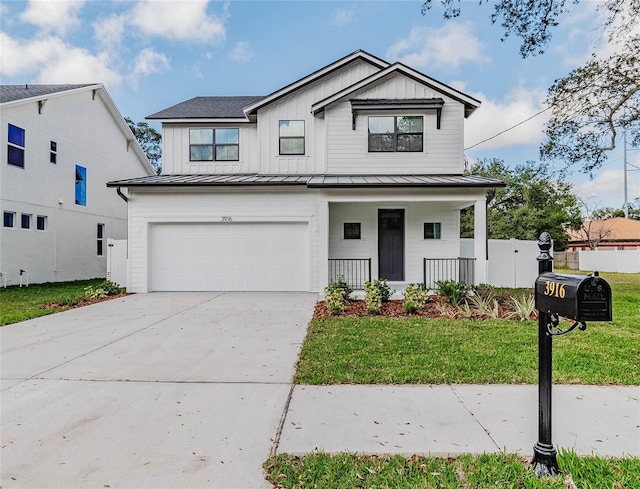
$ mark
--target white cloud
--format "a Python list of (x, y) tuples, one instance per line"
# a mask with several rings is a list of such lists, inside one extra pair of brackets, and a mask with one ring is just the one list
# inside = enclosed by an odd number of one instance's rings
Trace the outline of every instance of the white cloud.
[(343, 27), (351, 23), (354, 17), (354, 11), (351, 9), (339, 8), (333, 11), (332, 17), (330, 21), (331, 25), (339, 27)]
[(142, 0), (131, 11), (131, 24), (141, 29), (143, 33), (150, 35), (187, 42), (219, 42), (224, 40), (226, 32), (225, 21), (226, 13), (221, 18), (214, 14), (207, 14), (208, 1), (204, 0), (174, 1), (160, 1)]
[[(585, 175), (575, 178), (574, 185), (574, 192), (592, 207), (596, 208), (601, 207), (606, 207), (621, 208), (624, 203), (624, 176), (621, 162), (619, 169), (610, 169), (604, 170), (594, 176), (593, 179), (588, 179)], [(628, 172), (628, 182), (627, 186), (628, 194), (628, 201), (631, 203), (636, 198), (640, 197), (640, 175)]]
[(58, 38), (54, 37), (48, 37), (24, 41), (14, 39), (3, 33), (0, 33), (1, 54), (0, 73), (7, 76), (26, 75), (35, 74), (35, 78), (38, 83), (101, 83), (118, 86), (121, 82), (121, 76), (110, 68), (106, 55), (94, 55), (84, 49), (68, 45)]
[(490, 58), (483, 54), (484, 46), (477, 36), (473, 34), (473, 22), (453, 22), (449, 21), (442, 28), (436, 29), (427, 27), (413, 28), (408, 37), (399, 41), (387, 50), (386, 58), (390, 60), (397, 60), (412, 67), (421, 68), (429, 67), (432, 71), (436, 69), (451, 70), (458, 70), (462, 64), (467, 62), (476, 63), (490, 63)]
[(114, 15), (97, 21), (93, 25), (94, 31), (94, 35), (99, 45), (108, 51), (113, 51), (119, 48), (124, 36), (126, 19), (125, 16)]
[[(546, 91), (542, 89), (532, 89), (518, 88), (508, 93), (503, 100), (494, 100), (486, 99), (483, 94), (469, 94), (483, 103), (465, 122), (465, 147), (469, 147), (489, 138), (522, 122), (544, 109), (542, 103), (546, 96)], [(541, 142), (544, 136), (544, 125), (550, 114), (545, 112), (476, 147), (483, 150), (522, 145), (537, 144)]]
[(46, 33), (51, 32), (55, 33), (59, 35), (64, 35), (70, 29), (80, 24), (78, 14), (85, 2), (84, 0), (47, 1), (39, 0), (30, 0), (24, 12), (20, 14), (19, 18), (24, 22), (30, 23), (37, 26)]
[(147, 76), (152, 74), (164, 72), (170, 70), (170, 63), (168, 59), (164, 54), (156, 52), (151, 48), (146, 48), (139, 53), (135, 58), (133, 71), (135, 75)]
[(247, 41), (239, 41), (234, 47), (229, 54), (230, 59), (240, 62), (247, 62), (251, 60), (254, 56), (254, 52), (252, 48), (251, 43)]

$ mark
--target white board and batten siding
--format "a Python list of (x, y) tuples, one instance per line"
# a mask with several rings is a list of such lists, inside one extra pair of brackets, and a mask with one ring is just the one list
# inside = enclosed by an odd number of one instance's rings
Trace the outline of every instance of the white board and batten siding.
[[(382, 111), (359, 113), (356, 119), (356, 130), (352, 126), (351, 104), (348, 100), (337, 103), (327, 108), (325, 116), (328, 146), (327, 151), (327, 173), (414, 174), (460, 174), (463, 170), (463, 137), (464, 105), (430, 88), (397, 75), (371, 89), (357, 94), (354, 98), (374, 99), (443, 98), (445, 102), (442, 110), (441, 128), (437, 130), (437, 118), (435, 110), (415, 110), (398, 112), (390, 111)], [(418, 153), (368, 153), (368, 117), (374, 115), (422, 115), (424, 136), (423, 143), (423, 151)]]
[(318, 233), (317, 210), (317, 197), (311, 193), (289, 189), (285, 192), (257, 190), (250, 193), (216, 188), (208, 192), (178, 191), (163, 193), (132, 189), (132, 199), (139, 201), (132, 208), (130, 227), (130, 291), (137, 292), (176, 290), (308, 291), (317, 288), (318, 249), (312, 233)]

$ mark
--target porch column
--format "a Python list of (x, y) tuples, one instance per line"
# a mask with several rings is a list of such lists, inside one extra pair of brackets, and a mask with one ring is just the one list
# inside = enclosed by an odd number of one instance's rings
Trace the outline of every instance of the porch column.
[(329, 202), (321, 200), (319, 202), (318, 232), (319, 262), (319, 278), (318, 282), (319, 286), (319, 293), (323, 295), (324, 289), (328, 284), (329, 268), (328, 260), (329, 256)]
[(486, 199), (482, 199), (475, 202), (474, 209), (474, 253), (476, 266), (475, 267), (475, 280), (476, 284), (484, 283), (488, 283), (487, 239), (487, 222)]

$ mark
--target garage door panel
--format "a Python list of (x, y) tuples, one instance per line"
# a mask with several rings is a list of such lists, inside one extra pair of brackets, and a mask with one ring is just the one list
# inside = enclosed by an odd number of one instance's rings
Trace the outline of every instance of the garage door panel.
[(150, 266), (149, 275), (151, 290), (215, 290), (282, 291), (308, 290), (309, 264), (308, 224), (304, 222), (286, 223), (267, 222), (263, 223), (159, 223), (151, 226), (149, 245)]

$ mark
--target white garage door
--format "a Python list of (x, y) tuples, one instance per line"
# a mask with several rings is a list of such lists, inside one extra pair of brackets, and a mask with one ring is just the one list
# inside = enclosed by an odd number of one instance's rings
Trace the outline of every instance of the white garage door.
[(154, 291), (306, 291), (309, 287), (308, 224), (299, 222), (287, 223), (280, 222), (250, 223), (229, 222), (225, 223), (170, 223), (152, 224), (150, 231), (149, 251), (150, 255), (150, 289)]

